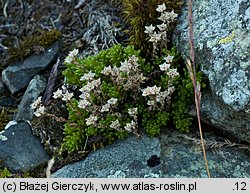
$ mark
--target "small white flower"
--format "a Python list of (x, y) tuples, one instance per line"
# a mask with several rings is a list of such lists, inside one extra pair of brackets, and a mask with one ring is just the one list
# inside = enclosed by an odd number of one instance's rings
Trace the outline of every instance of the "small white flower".
[(86, 125), (89, 125), (87, 126), (92, 125), (96, 124), (96, 122), (98, 119), (98, 117), (93, 115), (90, 115), (90, 117), (84, 120), (86, 120)]
[(168, 91), (162, 91), (164, 92), (160, 92), (156, 97), (156, 101), (159, 102), (164, 102), (165, 99), (168, 93), (166, 92)]
[(138, 111), (138, 108), (132, 108), (128, 109), (128, 114), (132, 116), (135, 115), (137, 115)]
[(142, 73), (141, 74), (137, 76), (137, 78), (140, 83), (144, 83), (144, 80), (146, 80), (146, 76), (145, 78)]
[(111, 74), (112, 70), (111, 66), (109, 64), (109, 66), (104, 68), (101, 72), (102, 74), (107, 75)]
[(158, 87), (154, 86), (150, 88), (150, 91), (152, 95), (154, 95), (159, 94), (159, 93), (161, 89), (161, 87)]
[(165, 57), (164, 58), (167, 63), (172, 63), (172, 59), (173, 61), (174, 56), (169, 55)]
[(133, 63), (138, 63), (139, 59), (137, 56), (133, 55), (129, 57), (129, 62), (135, 64)]
[(152, 24), (149, 26), (145, 26), (145, 30), (144, 33), (150, 34), (154, 34), (153, 33), (155, 29), (155, 28)]
[(129, 123), (128, 122), (124, 128), (126, 131), (131, 132), (132, 130), (131, 124)]
[(40, 106), (39, 109), (38, 107), (34, 113), (36, 117), (39, 117), (45, 114), (45, 107), (44, 106)]
[(85, 100), (80, 100), (78, 104), (78, 107), (82, 109), (85, 109), (88, 105), (92, 104), (90, 102), (84, 99)]
[(158, 12), (164, 12), (166, 10), (166, 6), (164, 2), (162, 5), (158, 5), (157, 9), (155, 10)]
[(172, 86), (168, 88), (167, 93), (169, 95), (170, 95), (175, 91), (175, 87), (173, 86)]
[(123, 128), (127, 131), (130, 132), (134, 129), (136, 129), (136, 124), (132, 119), (131, 123), (126, 123), (126, 126)]
[(89, 82), (80, 89), (81, 92), (89, 92), (93, 90), (95, 86), (94, 87), (93, 81), (91, 82)]
[(92, 87), (96, 87), (96, 88), (100, 86), (101, 84), (101, 79), (100, 78), (96, 80), (94, 80), (90, 83), (94, 86)]
[(120, 69), (118, 67), (114, 66), (111, 72), (111, 75), (114, 76), (119, 76), (120, 72)]
[(108, 112), (110, 107), (110, 104), (106, 104), (104, 105), (103, 105), (100, 111), (101, 112)]
[(109, 103), (107, 104), (114, 105), (117, 103), (118, 99), (116, 98), (112, 98), (107, 101)]
[(151, 94), (150, 87), (146, 87), (148, 88), (142, 90), (143, 93), (142, 96), (147, 96)]
[(75, 50), (70, 51), (68, 56), (65, 58), (64, 62), (67, 63), (71, 63), (74, 59), (76, 55), (77, 57), (78, 51), (78, 49), (73, 49)]
[(79, 97), (82, 99), (89, 99), (90, 98), (90, 94), (88, 92), (84, 92), (84, 90), (81, 95)]
[(174, 10), (170, 11), (172, 12), (167, 12), (161, 13), (161, 15), (158, 19), (164, 22), (165, 23), (169, 23), (175, 21), (178, 16), (178, 14), (174, 13)]
[(83, 75), (80, 79), (82, 81), (86, 80), (90, 81), (94, 78), (95, 74), (94, 72), (93, 74), (91, 70), (89, 73)]
[(146, 96), (151, 95), (155, 95), (159, 93), (161, 89), (161, 87), (157, 87), (156, 85), (152, 87), (147, 87), (147, 88), (142, 90), (143, 92), (143, 94), (141, 95)]
[(78, 55), (79, 51), (78, 49), (72, 49), (74, 50), (70, 51), (69, 56), (70, 56), (74, 57)]
[(57, 91), (53, 93), (53, 98), (57, 99), (58, 98), (62, 98), (63, 94), (62, 90), (60, 89), (57, 90)]
[(176, 19), (178, 16), (178, 14), (174, 13), (174, 10), (172, 10), (169, 15), (170, 15), (170, 17), (171, 21), (177, 20)]
[(126, 60), (123, 62), (121, 62), (121, 65), (119, 69), (121, 70), (119, 71), (122, 71), (126, 73), (129, 73), (129, 71), (132, 67), (132, 65)]
[(73, 58), (69, 56), (67, 56), (64, 61), (66, 63), (71, 63), (73, 60)]
[(63, 96), (62, 100), (65, 101), (70, 101), (73, 96), (73, 93), (71, 93), (67, 91), (65, 92), (67, 93), (63, 94)]
[(166, 63), (163, 63), (165, 64), (159, 65), (161, 71), (168, 71), (170, 67), (170, 64)]
[(167, 28), (167, 24), (165, 23), (160, 24), (162, 25), (157, 25), (158, 29), (161, 31), (165, 31)]
[(115, 120), (114, 122), (113, 120), (110, 126), (112, 128), (118, 130), (120, 128), (120, 124), (118, 120)]
[(179, 72), (178, 74), (177, 69), (170, 69), (169, 72), (166, 73), (172, 78), (173, 78), (179, 75)]
[(34, 109), (35, 109), (41, 105), (42, 103), (42, 97), (41, 96), (36, 99), (38, 100), (36, 100), (31, 104), (31, 108)]
[(147, 105), (152, 106), (156, 105), (155, 104), (155, 101), (151, 100), (150, 99), (147, 103)]
[(151, 42), (155, 42), (156, 43), (160, 41), (161, 39), (161, 34), (159, 33), (158, 35), (155, 31), (150, 37), (149, 41)]

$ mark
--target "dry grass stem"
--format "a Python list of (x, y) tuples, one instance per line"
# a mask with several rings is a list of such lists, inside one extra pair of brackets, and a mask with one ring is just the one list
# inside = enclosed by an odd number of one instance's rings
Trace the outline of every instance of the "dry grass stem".
[(192, 80), (194, 88), (195, 102), (199, 128), (201, 144), (206, 168), (207, 174), (209, 178), (211, 177), (210, 174), (208, 163), (206, 156), (206, 151), (205, 149), (203, 136), (202, 134), (200, 110), (201, 94), (201, 89), (200, 84), (196, 79), (196, 68), (195, 61), (194, 42), (193, 23), (192, 4), (192, 0), (189, 0), (188, 7), (188, 13), (189, 33), (189, 38), (190, 52), (190, 56), (191, 62), (187, 60), (187, 64), (190, 76)]

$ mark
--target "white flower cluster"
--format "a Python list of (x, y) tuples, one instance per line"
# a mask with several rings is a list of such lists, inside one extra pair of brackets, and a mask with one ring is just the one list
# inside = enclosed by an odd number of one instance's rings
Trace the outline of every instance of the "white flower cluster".
[(152, 109), (156, 109), (157, 105), (157, 103), (156, 99), (159, 99), (163, 101), (159, 101), (164, 104), (164, 102), (165, 98), (163, 98), (163, 94), (165, 93), (161, 92), (160, 93), (161, 87), (157, 87), (156, 85), (152, 87), (147, 86), (149, 87), (146, 87), (148, 88), (142, 89), (142, 96), (147, 97), (148, 95), (149, 99), (147, 103), (148, 106), (149, 104), (149, 108)]
[(137, 129), (137, 125), (135, 121), (133, 119), (130, 123), (126, 123), (126, 126), (124, 128), (126, 131), (131, 132), (135, 131)]
[(149, 87), (145, 88), (147, 89), (142, 89), (142, 96), (149, 96), (150, 99), (148, 100), (147, 105), (149, 105), (149, 108), (155, 110), (157, 107), (157, 103), (160, 103), (161, 107), (160, 109), (163, 109), (165, 104), (165, 103), (169, 104), (171, 99), (171, 96), (174, 91), (173, 81), (175, 77), (179, 75), (179, 74), (177, 71), (177, 69), (171, 69), (170, 67), (174, 56), (169, 55), (165, 57), (164, 56), (165, 62), (161, 65), (159, 65), (161, 71), (163, 71), (167, 74), (169, 78), (168, 82), (168, 86), (166, 90), (161, 92), (161, 87), (155, 87), (157, 86)]
[(165, 62), (161, 65), (159, 65), (161, 71), (167, 72), (166, 73), (169, 77), (168, 86), (171, 87), (172, 87), (173, 84), (172, 83), (175, 77), (179, 75), (179, 74), (176, 68), (172, 69), (173, 68), (170, 68), (172, 61), (174, 57), (174, 56), (169, 55), (165, 57), (164, 58)]
[(112, 128), (119, 131), (120, 129), (121, 131), (121, 125), (119, 121), (119, 120), (116, 119), (114, 122), (113, 120), (110, 126)]
[(80, 90), (80, 91), (84, 93), (87, 92), (88, 93), (99, 87), (101, 84), (101, 80), (99, 77), (97, 80), (93, 80), (90, 82), (88, 81), (86, 85), (83, 86)]
[(114, 98), (112, 98), (108, 100), (106, 104), (102, 106), (100, 111), (101, 113), (106, 112), (108, 112), (110, 110), (111, 106), (116, 104), (118, 100), (119, 99)]
[(85, 119), (86, 120), (86, 124), (87, 126), (92, 125), (96, 125), (96, 123), (98, 119), (98, 117), (93, 115), (90, 115), (89, 118)]
[(128, 111), (129, 116), (133, 118), (130, 123), (126, 123), (126, 126), (124, 128), (126, 131), (135, 133), (136, 135), (136, 130), (138, 127), (138, 121), (137, 117), (138, 113), (138, 108), (129, 108)]
[(62, 89), (59, 88), (57, 91), (53, 93), (53, 97), (54, 99), (58, 99), (61, 98), (62, 100), (67, 102), (71, 100), (73, 96), (73, 93), (70, 93), (65, 86), (62, 86)]
[[(98, 126), (97, 120), (98, 122), (98, 120), (104, 112), (108, 112), (113, 108), (111, 107), (115, 107), (119, 99), (115, 98), (110, 98), (107, 102), (107, 103), (102, 105), (102, 106), (94, 104), (91, 99), (91, 96), (95, 96), (97, 99), (101, 93), (101, 88), (100, 90), (101, 83), (101, 79), (99, 78), (95, 80), (94, 78), (96, 74), (91, 71), (82, 76), (80, 80), (83, 81), (87, 81), (87, 83), (81, 88), (78, 90), (81, 92), (80, 99), (78, 103), (78, 107), (85, 110), (91, 114), (89, 118), (85, 119), (86, 123), (87, 126), (91, 125)], [(118, 120), (117, 120), (111, 124), (110, 127), (119, 130), (120, 128), (120, 124)], [(103, 71), (107, 74), (113, 74), (114, 72), (110, 66), (104, 70)]]
[(39, 117), (45, 114), (45, 108), (43, 104), (42, 103), (42, 97), (38, 97), (37, 100), (34, 101), (31, 105), (31, 107), (34, 111), (35, 116), (38, 117)]
[(88, 73), (83, 75), (80, 79), (82, 81), (87, 80), (88, 81), (92, 81), (95, 75), (96, 74), (91, 72), (93, 71), (91, 71)]
[[(78, 101), (78, 107), (85, 110), (91, 114), (89, 118), (85, 119), (87, 125), (93, 125), (97, 127), (105, 127), (98, 123), (105, 117), (105, 113), (113, 114), (118, 118), (111, 122), (110, 127), (119, 131), (121, 130), (134, 131), (137, 127), (137, 108), (132, 108), (128, 110), (130, 117), (132, 117), (132, 121), (124, 126), (122, 128), (120, 121), (119, 121), (122, 115), (116, 112), (116, 107), (118, 103), (118, 98), (112, 98), (108, 99), (106, 103), (103, 103), (103, 98), (107, 94), (103, 94), (101, 88), (101, 78), (94, 80), (95, 74), (91, 71), (82, 76), (80, 80), (84, 82), (84, 86), (78, 90), (81, 92), (79, 103)], [(106, 76), (118, 87), (123, 87), (124, 90), (132, 90), (136, 89), (136, 91), (140, 92), (140, 84), (143, 83), (146, 77), (144, 77), (139, 68), (139, 58), (133, 55), (126, 60), (121, 63), (120, 67), (115, 66), (113, 67), (109, 66), (104, 68), (101, 73)], [(93, 102), (91, 97), (101, 100), (97, 103)], [(61, 96), (61, 92), (54, 94)], [(100, 106), (100, 102), (102, 103)]]
[[(148, 87), (144, 89), (142, 89), (142, 96), (147, 97), (150, 99), (147, 101), (147, 105), (148, 105), (150, 110), (154, 110), (158, 109), (163, 110), (165, 105), (165, 104), (169, 104), (171, 99), (171, 96), (174, 91), (174, 86), (170, 86), (164, 91), (160, 91), (161, 89), (161, 87), (154, 86), (152, 87)], [(159, 107), (157, 103), (161, 104), (160, 105), (160, 107)]]
[(78, 54), (79, 50), (77, 49), (73, 49), (75, 50), (70, 51), (69, 55), (65, 58), (64, 62), (67, 63), (71, 63), (75, 58)]
[[(144, 32), (148, 34), (150, 37), (149, 41), (153, 43), (154, 50), (158, 49), (157, 48), (157, 43), (166, 44), (167, 40), (167, 30), (169, 27), (170, 23), (174, 22), (176, 19), (178, 15), (172, 10), (171, 12), (167, 12), (165, 3), (161, 4), (163, 5), (158, 5), (158, 7), (156, 10), (156, 11), (161, 13), (161, 15), (158, 19), (162, 21), (162, 24), (158, 25), (155, 27), (151, 24), (150, 26), (145, 26), (145, 30)], [(157, 30), (156, 31), (156, 27), (159, 29)]]
[(171, 69), (170, 66), (174, 57), (174, 56), (169, 55), (165, 57), (164, 56), (165, 62), (161, 65), (159, 65), (161, 71), (162, 71), (166, 72), (170, 79), (169, 81), (169, 85), (172, 85), (172, 82), (175, 77), (179, 75), (179, 72), (178, 74), (177, 69)]
[(161, 71), (168, 71), (170, 68), (170, 64), (171, 64), (174, 57), (174, 56), (169, 55), (166, 57), (164, 57), (165, 61), (166, 62), (161, 65), (159, 65)]
[(83, 93), (79, 96), (80, 98), (78, 105), (79, 108), (87, 110), (90, 112), (93, 109), (88, 109), (92, 104), (90, 96), (92, 91), (93, 93), (95, 88), (95, 91), (99, 91), (99, 88), (101, 84), (101, 79), (93, 80), (95, 74), (90, 71), (82, 76), (81, 81), (85, 80), (89, 80), (88, 81), (79, 91), (80, 91)]
[(143, 91), (142, 96), (157, 95), (158, 95), (161, 89), (161, 87), (154, 86), (152, 87), (147, 87), (146, 89), (142, 89), (142, 93)]
[(139, 88), (140, 84), (143, 83), (146, 78), (146, 76), (145, 78), (139, 69), (138, 59), (139, 58), (133, 55), (129, 59), (124, 61), (125, 62), (121, 62), (121, 66), (119, 67), (114, 66), (113, 69), (111, 66), (105, 67), (103, 71), (101, 73), (107, 76), (109, 76), (114, 83), (119, 86), (123, 86), (124, 90), (126, 90), (126, 91), (135, 89)]

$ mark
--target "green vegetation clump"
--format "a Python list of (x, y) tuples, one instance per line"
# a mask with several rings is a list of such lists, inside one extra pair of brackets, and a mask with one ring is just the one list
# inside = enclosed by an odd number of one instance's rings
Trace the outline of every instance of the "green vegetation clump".
[(0, 178), (10, 178), (12, 175), (12, 173), (6, 168), (2, 169), (0, 169)]
[[(140, 136), (144, 132), (151, 137), (159, 135), (161, 129), (168, 124), (172, 120), (176, 128), (182, 131), (188, 131), (191, 124), (191, 118), (188, 114), (189, 105), (193, 102), (193, 97), (192, 84), (180, 54), (174, 48), (169, 51), (163, 50), (162, 56), (156, 57), (154, 62), (150, 63), (140, 56), (140, 52), (131, 46), (124, 47), (120, 45), (115, 45), (111, 48), (106, 50), (102, 50), (99, 54), (85, 58), (73, 57), (70, 61), (65, 63), (68, 68), (62, 73), (66, 78), (66, 84), (77, 86), (79, 91), (77, 96), (67, 101), (69, 116), (64, 131), (65, 136), (63, 146), (70, 152), (81, 150), (89, 138), (101, 137), (106, 140), (106, 143), (111, 143), (118, 139), (123, 139), (130, 133)], [(196, 78), (200, 81), (202, 77), (199, 71)], [(168, 70), (163, 70), (165, 64), (168, 66)], [(113, 105), (110, 101), (114, 101)]]
[(51, 44), (60, 39), (62, 35), (60, 34), (62, 33), (57, 30), (53, 29), (53, 30), (44, 32), (40, 35), (39, 36), (33, 35), (35, 36), (30, 36), (24, 39), (20, 44), (18, 48), (12, 47), (8, 49), (9, 61), (13, 61), (22, 60), (27, 57), (35, 53), (37, 53), (44, 52), (46, 48), (48, 48)]
[[(182, 75), (178, 81), (178, 83), (176, 86), (176, 90), (174, 96), (173, 94), (172, 103), (172, 108), (171, 116), (173, 120), (173, 123), (176, 129), (180, 130), (182, 132), (189, 132), (192, 124), (193, 118), (188, 113), (191, 104), (194, 104), (194, 90), (192, 81), (189, 76), (188, 70), (184, 68), (182, 74)], [(196, 79), (201, 83), (201, 87), (204, 88), (206, 87), (205, 80), (203, 76), (201, 71), (197, 71), (196, 75)]]
[(25, 172), (21, 174), (14, 174), (7, 169), (9, 168), (4, 167), (6, 168), (1, 169), (0, 167), (0, 178), (32, 178), (29, 173), (30, 172)]
[[(170, 105), (171, 95), (174, 90), (172, 84), (180, 76), (176, 75), (172, 75), (160, 70), (159, 65), (164, 62), (164, 57), (157, 58), (154, 64), (146, 63), (144, 58), (140, 57), (140, 52), (136, 50), (131, 46), (124, 47), (120, 45), (115, 45), (107, 50), (102, 50), (99, 54), (82, 59), (77, 57), (71, 62), (66, 64), (67, 68), (63, 73), (66, 78), (67, 84), (78, 86), (83, 94), (79, 97), (75, 97), (67, 103), (69, 114), (68, 120), (65, 125), (65, 129), (64, 147), (70, 152), (82, 149), (88, 138), (100, 136), (106, 139), (107, 143), (111, 143), (117, 139), (124, 139), (130, 132), (140, 136), (143, 130), (151, 137), (155, 136), (160, 134), (160, 129), (167, 124), (170, 118)], [(86, 94), (87, 87), (91, 87), (90, 83), (99, 81), (99, 86), (93, 86), (93, 90)], [(87, 81), (83, 79), (87, 75), (94, 74), (95, 80)], [(83, 100), (81, 96), (88, 95), (88, 99)], [(97, 122), (88, 124), (91, 119)], [(116, 102), (113, 104), (107, 104), (112, 100)], [(147, 91), (153, 91), (153, 94), (147, 94)], [(82, 103), (89, 104), (82, 108)], [(109, 110), (103, 112), (104, 107)]]
[[(125, 22), (129, 25), (129, 28), (124, 31), (129, 35), (129, 39), (128, 44), (130, 45), (134, 45), (135, 48), (141, 50), (142, 56), (147, 57), (151, 56), (153, 48), (151, 44), (147, 41), (149, 40), (147, 34), (144, 33), (145, 29), (145, 26), (149, 26), (149, 25), (153, 24), (154, 26), (159, 24), (159, 20), (157, 18), (161, 15), (156, 10), (157, 6), (163, 3), (165, 3), (167, 9), (170, 13), (173, 9), (175, 13), (179, 14), (181, 10), (182, 4), (182, 0), (123, 0), (123, 13)], [(168, 29), (168, 37), (170, 37), (176, 23), (176, 22), (170, 25)]]

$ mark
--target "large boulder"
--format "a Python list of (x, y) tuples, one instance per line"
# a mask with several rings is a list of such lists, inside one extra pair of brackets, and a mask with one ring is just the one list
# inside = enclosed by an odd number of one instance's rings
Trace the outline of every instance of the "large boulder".
[[(200, 65), (203, 73), (209, 78), (209, 92), (205, 92), (206, 99), (202, 101), (201, 111), (204, 121), (230, 133), (241, 140), (250, 142), (250, 57), (249, 53), (250, 49), (250, 0), (226, 0), (209, 0), (205, 1), (201, 0), (193, 0), (194, 37), (194, 41), (196, 57), (196, 63)], [(184, 55), (189, 56), (188, 31), (188, 22), (187, 18), (188, 10), (186, 0), (183, 9), (182, 14), (179, 18), (179, 23), (175, 32), (173, 39), (176, 44), (179, 51)]]
[[(162, 177), (170, 178), (171, 177), (185, 177), (194, 178), (207, 177), (201, 147), (197, 138), (169, 130), (167, 130), (165, 134), (161, 135), (159, 139), (155, 138), (151, 139), (144, 136), (140, 139), (136, 138), (132, 136), (124, 140), (117, 143), (98, 150), (88, 155), (87, 158), (81, 161), (65, 166), (54, 173), (51, 177), (58, 178), (101, 178), (105, 177), (116, 178), (139, 178)], [(224, 140), (213, 135), (209, 135), (205, 134), (206, 141), (207, 157), (212, 177), (219, 177), (223, 178), (230, 177), (241, 178), (250, 176), (250, 157), (249, 152), (238, 148), (241, 147), (249, 150), (249, 147), (242, 145), (237, 145)]]
[(142, 177), (146, 174), (152, 173), (156, 169), (151, 169), (147, 164), (147, 160), (151, 158), (151, 156), (160, 156), (160, 145), (159, 140), (155, 138), (151, 139), (144, 136), (140, 139), (134, 138), (136, 137), (131, 137), (106, 148), (100, 149), (92, 153), (84, 160), (64, 167), (53, 174), (53, 177), (66, 177), (70, 178), (89, 177), (100, 177), (98, 178), (105, 177)]
[(19, 61), (14, 64), (9, 65), (7, 68), (2, 71), (2, 78), (4, 82), (12, 94), (26, 87), (29, 83), (32, 78), (39, 72), (44, 69), (54, 61), (58, 55), (58, 54), (60, 50), (61, 41), (58, 41), (53, 44), (43, 53), (38, 54), (34, 54), (28, 57), (22, 61)]

